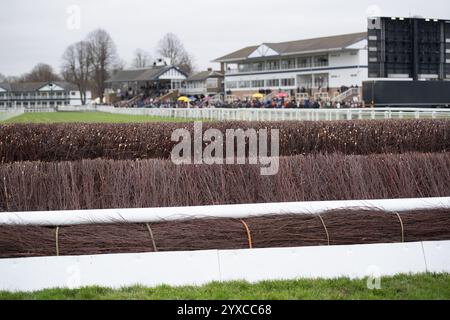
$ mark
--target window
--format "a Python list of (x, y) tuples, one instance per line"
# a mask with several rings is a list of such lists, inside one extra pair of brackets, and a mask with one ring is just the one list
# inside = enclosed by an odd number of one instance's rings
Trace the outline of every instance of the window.
[(207, 78), (206, 84), (207, 88), (217, 88), (219, 87), (218, 82), (219, 82), (217, 78), (209, 78), (208, 80)]
[(314, 86), (317, 88), (324, 88), (328, 87), (328, 74), (316, 74), (314, 77)]
[(284, 87), (290, 87), (295, 86), (295, 79), (293, 78), (290, 78), (286, 79), (281, 79), (281, 86)]
[(238, 66), (239, 72), (247, 72), (251, 71), (251, 65), (249, 64), (239, 64)]
[(235, 81), (227, 81), (226, 83), (226, 87), (232, 89), (238, 88), (237, 87), (237, 82)]
[(257, 62), (252, 64), (252, 71), (263, 71), (265, 70), (264, 66), (264, 62)]
[(280, 83), (279, 79), (271, 79), (266, 81), (266, 86), (269, 87), (279, 87)]
[(204, 88), (205, 83), (202, 81), (190, 81), (189, 83), (188, 81), (187, 87), (190, 89), (195, 89)]
[(250, 88), (251, 84), (251, 81), (239, 81), (239, 88)]
[(311, 66), (311, 57), (301, 57), (299, 58), (298, 59), (298, 67), (301, 68), (310, 68)]
[(267, 64), (267, 70), (279, 70), (280, 68), (280, 62), (278, 60), (274, 60), (272, 61), (268, 61)]
[(73, 90), (71, 93), (72, 96), (75, 96), (76, 94), (75, 90), (74, 92)]
[(326, 55), (320, 55), (322, 56), (318, 56), (314, 57), (314, 66), (317, 67), (321, 67), (328, 66), (329, 64), (328, 56)]
[(264, 86), (264, 80), (253, 80), (252, 83), (252, 88), (263, 88)]
[(296, 67), (296, 63), (295, 59), (289, 59), (285, 60), (282, 60), (281, 63), (281, 69), (294, 69)]

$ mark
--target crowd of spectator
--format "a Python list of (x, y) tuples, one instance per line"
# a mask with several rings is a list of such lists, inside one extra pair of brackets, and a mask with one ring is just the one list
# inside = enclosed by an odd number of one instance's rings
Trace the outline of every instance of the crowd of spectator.
[[(290, 97), (286, 94), (283, 97), (270, 95), (260, 95), (261, 97), (246, 98), (242, 99), (237, 98), (232, 101), (207, 97), (199, 96), (190, 97), (185, 100), (180, 100), (175, 97), (164, 97), (165, 88), (160, 88), (157, 92), (154, 90), (147, 90), (138, 94), (131, 89), (121, 93), (118, 100), (114, 105), (115, 107), (128, 108), (208, 108), (212, 107), (219, 108), (256, 108), (260, 109), (264, 108), (279, 109), (334, 109), (365, 108), (365, 104), (358, 99), (342, 99), (342, 101), (316, 97), (315, 99), (310, 98), (312, 93), (303, 88), (299, 88), (298, 93), (306, 93), (305, 97), (298, 99)], [(338, 94), (347, 91), (349, 87), (343, 87), (338, 90)]]
[(261, 108), (284, 109), (336, 109), (359, 108), (364, 108), (364, 103), (357, 101), (341, 101), (343, 102), (329, 100), (317, 99), (316, 100), (304, 99), (298, 102), (294, 97), (293, 99), (277, 98), (272, 99), (259, 101), (259, 99), (243, 100), (239, 99), (230, 103), (224, 105), (221, 107), (230, 108)]

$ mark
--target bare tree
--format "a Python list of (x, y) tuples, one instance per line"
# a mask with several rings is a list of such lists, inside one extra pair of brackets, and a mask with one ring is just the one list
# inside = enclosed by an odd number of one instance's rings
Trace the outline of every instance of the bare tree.
[(145, 68), (151, 66), (152, 62), (152, 60), (151, 55), (147, 52), (141, 49), (137, 49), (134, 54), (134, 58), (132, 64), (133, 67), (138, 69), (141, 68)]
[(63, 61), (62, 72), (64, 79), (77, 85), (78, 89), (80, 93), (80, 97), (82, 105), (86, 105), (86, 93), (88, 90), (90, 79), (92, 63), (92, 59), (90, 55), (90, 45), (86, 41), (82, 41), (68, 47), (65, 52), (63, 56)]
[(124, 60), (120, 59), (118, 59), (118, 60), (114, 67), (110, 73), (110, 76), (112, 76), (116, 74), (120, 71), (124, 70), (126, 68), (127, 64)]
[(17, 76), (7, 76), (5, 80), (5, 82), (12, 83), (14, 83), (23, 82), (22, 78)]
[(193, 73), (194, 73), (195, 69), (194, 61), (194, 57), (190, 54), (186, 52), (182, 57), (178, 65), (179, 68), (184, 72), (189, 75)]
[(0, 74), (0, 82), (4, 82), (6, 79), (6, 78), (1, 72)]
[(165, 58), (169, 60), (170, 65), (177, 65), (180, 61), (186, 50), (185, 49), (183, 44), (180, 40), (176, 35), (172, 33), (168, 33), (160, 40), (158, 46), (157, 50), (158, 54)]
[(60, 81), (61, 77), (57, 74), (54, 72), (53, 67), (47, 64), (43, 63), (39, 63), (33, 68), (31, 72), (26, 74), (21, 77), (21, 81), (24, 82), (43, 82)]
[(105, 30), (99, 29), (90, 33), (87, 38), (88, 45), (92, 68), (92, 83), (97, 96), (102, 102), (106, 86), (105, 82), (110, 77), (111, 73), (117, 66), (119, 60), (114, 42), (108, 33)]
[(193, 59), (192, 55), (187, 52), (182, 42), (176, 35), (172, 33), (168, 33), (160, 40), (157, 49), (158, 54), (165, 58), (169, 60), (170, 65), (176, 66), (189, 74), (193, 71)]

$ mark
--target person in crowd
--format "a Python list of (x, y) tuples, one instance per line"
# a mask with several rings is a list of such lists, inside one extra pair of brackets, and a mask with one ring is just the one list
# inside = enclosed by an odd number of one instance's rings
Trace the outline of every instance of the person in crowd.
[(314, 100), (313, 106), (312, 104), (313, 109), (320, 109), (321, 107), (320, 102), (316, 100), (315, 102)]

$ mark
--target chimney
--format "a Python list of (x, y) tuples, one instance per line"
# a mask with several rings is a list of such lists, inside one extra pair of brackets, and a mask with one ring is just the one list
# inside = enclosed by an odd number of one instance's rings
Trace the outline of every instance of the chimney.
[(212, 68), (208, 68), (207, 71), (212, 72), (213, 71)]

